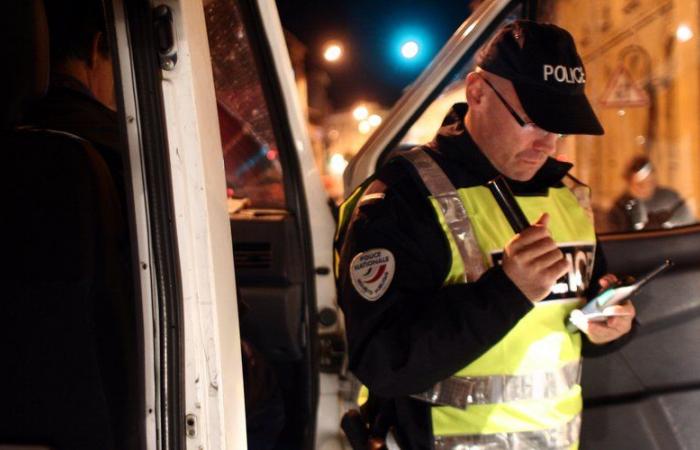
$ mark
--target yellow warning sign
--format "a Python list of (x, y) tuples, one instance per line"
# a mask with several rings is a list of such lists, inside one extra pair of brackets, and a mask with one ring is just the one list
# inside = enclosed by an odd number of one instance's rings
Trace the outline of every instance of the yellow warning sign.
[(599, 101), (602, 106), (614, 108), (633, 107), (641, 107), (649, 105), (649, 97), (646, 91), (641, 88), (636, 84), (628, 70), (624, 66), (620, 66), (613, 74), (609, 81), (605, 90)]

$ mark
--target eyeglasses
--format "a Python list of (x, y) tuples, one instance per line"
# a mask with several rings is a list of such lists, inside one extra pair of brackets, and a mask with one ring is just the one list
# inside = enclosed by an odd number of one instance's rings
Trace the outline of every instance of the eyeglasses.
[[(529, 131), (533, 131), (537, 130), (544, 136), (550, 133), (549, 131), (543, 129), (533, 122), (531, 121), (527, 121), (520, 116), (515, 110), (506, 100), (489, 80), (482, 76), (480, 78), (489, 86), (514, 119), (524, 130)], [(567, 136), (563, 134), (556, 134), (556, 136), (559, 140)]]

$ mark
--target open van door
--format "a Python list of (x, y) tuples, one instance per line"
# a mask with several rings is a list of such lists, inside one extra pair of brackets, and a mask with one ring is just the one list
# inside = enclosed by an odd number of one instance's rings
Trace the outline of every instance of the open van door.
[[(274, 1), (228, 0), (142, 2), (112, 0), (108, 8), (115, 27), (122, 118), (128, 141), (146, 342), (146, 368), (161, 374), (146, 384), (150, 438), (158, 437), (160, 448), (246, 448), (246, 420), (250, 449), (259, 437), (277, 449), (339, 448), (338, 362), (342, 356), (332, 353), (343, 335), (335, 304), (335, 291), (331, 268), (333, 220), (316, 168), (296, 92), (292, 70)], [(253, 392), (270, 402), (260, 421), (248, 410)], [(251, 423), (273, 426), (251, 431)], [(266, 377), (254, 376), (263, 365)], [(241, 340), (248, 350), (241, 354)]]
[[(648, 450), (696, 448), (700, 435), (693, 413), (700, 401), (700, 273), (700, 226), (689, 222), (677, 227), (668, 221), (657, 229), (625, 230), (611, 228), (607, 220), (616, 198), (626, 190), (622, 172), (634, 155), (645, 155), (653, 162), (658, 182), (681, 193), (696, 219), (700, 210), (700, 94), (697, 89), (700, 72), (696, 38), (686, 31), (698, 29), (698, 17), (690, 1), (667, 2), (661, 5), (638, 2), (577, 1), (525, 2), (496, 0), (481, 2), (419, 78), (410, 86), (391, 112), (350, 163), (344, 175), (346, 195), (396, 153), (431, 140), (452, 103), (464, 101), (463, 76), (474, 67), (473, 54), (504, 21), (522, 17), (552, 22), (572, 31), (586, 66), (589, 98), (594, 99), (597, 113), (607, 133), (604, 137), (568, 137), (558, 144), (557, 157), (574, 162), (573, 175), (591, 185), (597, 226), (611, 273), (638, 276), (670, 257), (677, 265), (671, 272), (646, 287), (635, 299), (639, 324), (636, 337), (622, 349), (602, 357), (585, 359), (582, 380), (585, 407), (583, 416), (581, 448), (596, 450)], [(627, 77), (620, 88), (622, 70)]]
[[(91, 3), (33, 0), (9, 3), (2, 25), (4, 52), (13, 71), (6, 87), (1, 134), (2, 148), (1, 280), (0, 353), (4, 358), (1, 397), (0, 448), (81, 449), (285, 449), (340, 448), (338, 373), (342, 362), (342, 328), (337, 315), (331, 266), (334, 221), (316, 169), (296, 92), (292, 70), (273, 0), (95, 0)], [(108, 91), (115, 87), (116, 99), (99, 99), (79, 74), (63, 73), (83, 103), (60, 101), (78, 110), (78, 132), (34, 122), (22, 123), (46, 92), (49, 70), (49, 29), (58, 43), (59, 29), (89, 34), (91, 49), (101, 53), (80, 58), (72, 53), (59, 63), (89, 69), (98, 56)], [(85, 131), (108, 132), (111, 151), (102, 153)], [(70, 116), (48, 108), (48, 119), (64, 119)], [(56, 14), (47, 21), (48, 1)], [(99, 113), (104, 122), (90, 122)]]

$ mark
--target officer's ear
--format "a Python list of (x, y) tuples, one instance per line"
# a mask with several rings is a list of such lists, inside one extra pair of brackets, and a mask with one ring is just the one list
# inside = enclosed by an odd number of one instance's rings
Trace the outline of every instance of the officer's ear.
[(100, 51), (101, 41), (104, 37), (102, 32), (96, 32), (92, 37), (91, 41), (90, 52), (88, 62), (88, 68), (94, 69), (98, 63), (98, 58), (100, 55)]
[(483, 103), (484, 93), (484, 82), (481, 76), (476, 72), (470, 72), (467, 76), (465, 81), (466, 89), (466, 100), (471, 109), (479, 109)]

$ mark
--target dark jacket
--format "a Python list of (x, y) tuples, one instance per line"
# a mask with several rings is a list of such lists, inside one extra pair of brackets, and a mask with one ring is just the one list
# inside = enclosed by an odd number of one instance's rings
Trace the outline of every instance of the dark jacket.
[(87, 88), (78, 80), (67, 75), (53, 74), (47, 94), (29, 112), (22, 120), (23, 125), (46, 128), (71, 133), (90, 142), (100, 154), (106, 163), (119, 194), (122, 210), (125, 210), (125, 185), (118, 117), (116, 112), (108, 108), (96, 99)]
[[(96, 258), (95, 264), (112, 267), (109, 273), (113, 280), (112, 291), (104, 294), (101, 303), (105, 311), (97, 311), (95, 332), (100, 345), (111, 350), (101, 352), (100, 356), (108, 402), (111, 406), (115, 429), (115, 435), (127, 438), (135, 435), (135, 430), (122, 427), (130, 427), (135, 423), (131, 416), (137, 393), (136, 373), (130, 362), (137, 360), (136, 334), (132, 328), (137, 323), (133, 288), (130, 244), (126, 213), (126, 195), (118, 119), (116, 113), (100, 103), (81, 82), (69, 76), (53, 75), (48, 92), (22, 120), (22, 125), (70, 133), (89, 142), (105, 162), (109, 173), (100, 178), (100, 182), (106, 185), (105, 190), (111, 192), (116, 188), (116, 199), (108, 209), (112, 215), (104, 226), (83, 230), (87, 235), (108, 236), (109, 244), (113, 238), (118, 249), (108, 255), (102, 254)], [(112, 327), (99, 325), (106, 324), (122, 323), (121, 334), (113, 332)], [(114, 306), (114, 310), (108, 310), (106, 306)]]
[(692, 224), (697, 221), (683, 199), (676, 191), (663, 187), (657, 187), (651, 198), (644, 200), (637, 199), (627, 192), (621, 195), (615, 202), (608, 214), (609, 231), (615, 232), (630, 231), (643, 229), (648, 230), (681, 226)]

